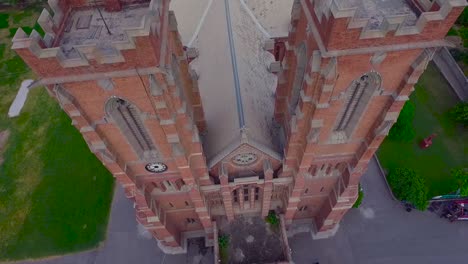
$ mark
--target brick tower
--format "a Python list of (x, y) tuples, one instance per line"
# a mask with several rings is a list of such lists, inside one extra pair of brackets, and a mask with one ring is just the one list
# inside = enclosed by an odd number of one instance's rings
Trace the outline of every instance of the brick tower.
[[(197, 88), (196, 76), (189, 72), (184, 50), (181, 44), (174, 15), (169, 10), (169, 0), (142, 1), (138, 0), (106, 0), (102, 1), (72, 0), (49, 0), (54, 16), (44, 9), (38, 21), (46, 33), (43, 39), (34, 30), (29, 37), (20, 28), (13, 39), (13, 48), (40, 78), (35, 85), (45, 85), (49, 93), (56, 98), (63, 109), (72, 119), (72, 123), (82, 134), (89, 147), (125, 189), (126, 197), (134, 199), (137, 219), (159, 241), (162, 248), (174, 252), (181, 249), (183, 241), (181, 232), (200, 231), (211, 242), (212, 225), (204, 202), (198, 189), (199, 177), (207, 173), (198, 132), (205, 129), (203, 113)], [(171, 207), (184, 209), (172, 213)]]
[(436, 48), (447, 45), (443, 39), (448, 31), (467, 4), (465, 0), (397, 0), (393, 1), (371, 0), (294, 0), (291, 29), (285, 47), (285, 51), (276, 98), (275, 118), (281, 123), (286, 135), (283, 175), (292, 175), (294, 181), (285, 216), (288, 221), (313, 218), (317, 237), (326, 237), (336, 231), (338, 223), (357, 199), (359, 179), (366, 169), (369, 162), (396, 120), (405, 102), (413, 90), (415, 84), (431, 59)]
[[(40, 78), (32, 86), (44, 86), (72, 119), (72, 123), (82, 134), (89, 147), (125, 189), (128, 198), (134, 199), (137, 221), (156, 238), (164, 252), (184, 252), (186, 237), (203, 236), (208, 245), (212, 243), (217, 225), (213, 222), (227, 223), (236, 217), (244, 215), (263, 217), (273, 210), (283, 215), (290, 230), (299, 224), (314, 227), (313, 235), (319, 238), (332, 235), (341, 219), (357, 198), (359, 178), (392, 125), (436, 48), (446, 45), (443, 38), (466, 4), (466, 0), (294, 0), (289, 37), (286, 26), (268, 25), (271, 19), (258, 20), (245, 3), (237, 0), (210, 0), (205, 10), (195, 1), (174, 0), (175, 14), (182, 14), (178, 25), (167, 0), (48, 0), (53, 17), (44, 9), (38, 22), (46, 33), (42, 38), (35, 30), (28, 36), (20, 28), (13, 39), (13, 48)], [(263, 17), (286, 17), (275, 13), (288, 10), (278, 8)], [(273, 4), (271, 0), (256, 0), (256, 4)], [(275, 29), (274, 40), (268, 30)]]

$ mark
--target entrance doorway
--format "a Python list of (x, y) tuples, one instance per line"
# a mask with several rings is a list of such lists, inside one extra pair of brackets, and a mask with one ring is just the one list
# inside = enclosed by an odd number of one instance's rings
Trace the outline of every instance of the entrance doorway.
[(256, 184), (245, 184), (238, 187), (232, 191), (232, 195), (233, 207), (234, 211), (236, 214), (261, 212), (262, 201), (261, 200), (262, 196), (262, 191), (260, 187)]

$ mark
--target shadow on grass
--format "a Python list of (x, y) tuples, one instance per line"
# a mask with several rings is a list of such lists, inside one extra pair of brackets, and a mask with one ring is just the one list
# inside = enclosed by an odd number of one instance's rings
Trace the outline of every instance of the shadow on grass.
[[(26, 212), (15, 212), (14, 216), (22, 213), (26, 214), (22, 227), (16, 234), (10, 234), (10, 240), (5, 248), (0, 248), (0, 259), (15, 259), (34, 258), (61, 254), (88, 249), (97, 246), (105, 237), (113, 191), (113, 178), (98, 159), (91, 153), (78, 131), (71, 125), (71, 121), (52, 99), (48, 96), (45, 90), (35, 90), (31, 96), (30, 100), (38, 100), (33, 105), (29, 116), (22, 114), (20, 118), (16, 119), (14, 127), (15, 134), (5, 155), (5, 165), (0, 185), (8, 184), (7, 193), (14, 194), (21, 192), (24, 187), (18, 183), (22, 181), (26, 184), (36, 185), (27, 196), (20, 200), (10, 199), (10, 206), (17, 206)], [(36, 160), (33, 171), (28, 169), (28, 159), (31, 155)], [(34, 144), (40, 144), (40, 148), (32, 148), (34, 153), (28, 153), (29, 148)], [(21, 173), (36, 173), (33, 178), (24, 177)], [(23, 209), (20, 203), (26, 203)], [(36, 130), (42, 130), (38, 135)]]

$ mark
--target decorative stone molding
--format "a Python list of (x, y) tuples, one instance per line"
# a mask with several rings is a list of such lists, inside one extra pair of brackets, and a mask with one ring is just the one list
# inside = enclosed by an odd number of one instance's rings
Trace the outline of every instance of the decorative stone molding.
[(390, 31), (395, 31), (396, 36), (419, 34), (423, 31), (426, 25), (430, 21), (444, 20), (454, 7), (460, 7), (468, 5), (465, 0), (435, 0), (440, 7), (438, 11), (429, 12), (425, 11), (417, 17), (414, 13), (408, 11), (408, 13), (399, 15), (391, 14), (385, 14), (381, 19), (377, 19), (371, 15), (365, 16), (357, 12), (358, 8), (356, 1), (342, 0), (317, 0), (312, 2), (316, 14), (320, 21), (323, 15), (328, 18), (331, 13), (334, 18), (350, 18), (348, 28), (362, 28), (361, 39), (384, 37)]
[(140, 25), (135, 27), (123, 28), (125, 40), (121, 41), (112, 42), (105, 48), (100, 47), (98, 43), (91, 44), (75, 45), (70, 53), (65, 51), (60, 47), (51, 47), (45, 44), (54, 42), (56, 37), (55, 29), (60, 28), (64, 15), (67, 11), (60, 8), (57, 0), (49, 0), (49, 4), (54, 14), (53, 18), (45, 8), (39, 18), (38, 22), (47, 35), (43, 40), (37, 31), (33, 30), (29, 37), (20, 27), (13, 38), (12, 49), (28, 49), (39, 58), (56, 58), (64, 68), (72, 67), (87, 66), (90, 59), (94, 59), (103, 64), (121, 62), (125, 61), (120, 51), (124, 50), (135, 49), (135, 37), (145, 36), (149, 36), (150, 32), (154, 31), (153, 27), (160, 25), (159, 20), (159, 16), (160, 0), (151, 0), (146, 13), (141, 19)]

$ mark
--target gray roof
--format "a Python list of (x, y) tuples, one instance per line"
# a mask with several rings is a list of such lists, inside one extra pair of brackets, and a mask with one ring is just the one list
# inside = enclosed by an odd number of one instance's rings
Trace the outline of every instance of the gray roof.
[(208, 0), (204, 2), (210, 7), (195, 15), (204, 21), (198, 26), (193, 27), (193, 18), (183, 18), (190, 13), (185, 10), (180, 11), (174, 8), (191, 8), (187, 6), (172, 6), (175, 12), (180, 30), (188, 35), (185, 25), (195, 31), (196, 37), (183, 37), (188, 43), (193, 38), (192, 45), (199, 50), (199, 55), (190, 65), (199, 75), (199, 87), (208, 128), (208, 132), (204, 140), (204, 148), (210, 168), (242, 144), (246, 143), (273, 157), (281, 159), (279, 142), (275, 142), (277, 130), (273, 120), (274, 112), (274, 94), (277, 84), (277, 77), (268, 71), (268, 67), (274, 60), (274, 56), (263, 49), (264, 42), (269, 38), (259, 24), (240, 1)]

